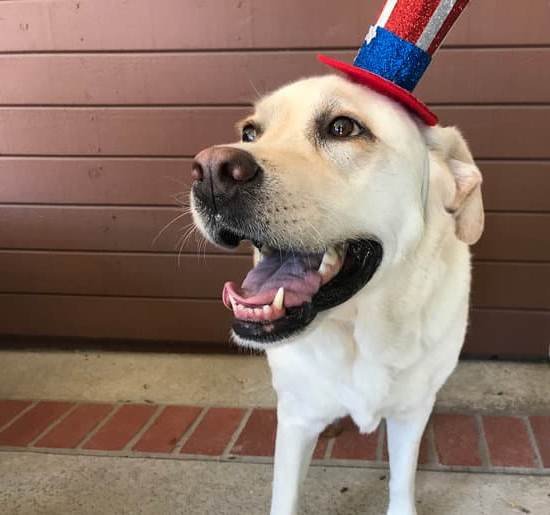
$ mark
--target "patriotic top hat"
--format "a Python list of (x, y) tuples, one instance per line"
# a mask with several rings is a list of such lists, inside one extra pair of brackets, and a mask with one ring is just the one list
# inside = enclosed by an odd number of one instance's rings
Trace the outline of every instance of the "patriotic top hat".
[(320, 61), (346, 74), (351, 80), (367, 86), (397, 101), (414, 113), (428, 125), (436, 125), (438, 120), (435, 114), (411, 93), (430, 64), (431, 58), (462, 11), (470, 0), (387, 0), (378, 21), (370, 29), (352, 65), (338, 61), (323, 55), (318, 55)]

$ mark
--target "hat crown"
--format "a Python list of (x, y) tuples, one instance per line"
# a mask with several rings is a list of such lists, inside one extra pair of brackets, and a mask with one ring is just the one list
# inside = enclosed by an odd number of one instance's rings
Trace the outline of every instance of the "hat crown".
[(384, 28), (400, 38), (413, 44), (431, 55), (433, 55), (458, 17), (470, 0), (387, 0), (375, 25)]
[(431, 57), (470, 0), (387, 0), (376, 24), (371, 27), (352, 65), (322, 55), (318, 58), (324, 63), (344, 73), (351, 79), (395, 100), (417, 116), (428, 125), (436, 125), (438, 118), (431, 110), (411, 93), (432, 61)]
[(388, 0), (384, 6), (379, 18), (375, 25), (371, 27), (354, 61), (355, 66), (375, 73), (409, 91), (413, 90), (429, 65), (432, 56), (469, 0)]

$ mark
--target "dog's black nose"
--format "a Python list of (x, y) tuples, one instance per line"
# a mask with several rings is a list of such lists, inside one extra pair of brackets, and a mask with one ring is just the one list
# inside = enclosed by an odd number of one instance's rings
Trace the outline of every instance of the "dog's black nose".
[(229, 147), (210, 147), (196, 155), (192, 166), (192, 177), (195, 182), (194, 188), (204, 201), (210, 202), (215, 206), (232, 199), (242, 186), (253, 181), (259, 177), (261, 169), (252, 155), (243, 150)]

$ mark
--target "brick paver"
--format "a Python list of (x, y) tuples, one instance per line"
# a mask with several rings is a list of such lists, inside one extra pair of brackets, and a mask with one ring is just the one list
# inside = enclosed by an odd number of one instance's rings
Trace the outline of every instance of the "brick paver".
[(248, 421), (231, 451), (232, 454), (254, 456), (273, 456), (275, 444), (276, 420), (276, 415), (275, 410), (267, 409), (255, 409), (252, 413)]
[(182, 448), (182, 453), (216, 456), (223, 454), (244, 415), (245, 410), (237, 408), (210, 408), (193, 433)]
[(436, 450), (440, 463), (446, 465), (481, 466), (481, 458), (479, 450), (479, 434), (474, 416), (451, 414), (435, 414), (432, 418), (432, 422), (434, 430), (434, 438)]
[(360, 434), (352, 420), (348, 417), (343, 420), (343, 430), (341, 434), (335, 438), (334, 446), (332, 450), (331, 458), (338, 459), (363, 460), (375, 461), (377, 457), (377, 453), (379, 436), (379, 429), (369, 434)]
[(491, 462), (493, 466), (526, 467), (535, 467), (535, 456), (524, 420), (518, 417), (504, 416), (486, 416), (482, 419)]
[(530, 421), (531, 425), (544, 467), (550, 468), (550, 415), (548, 416), (534, 416), (530, 417)]
[(145, 405), (123, 405), (104, 426), (100, 428), (96, 434), (94, 434), (90, 440), (86, 442), (83, 448), (93, 450), (104, 450), (111, 451), (123, 449), (137, 433), (147, 422), (156, 410), (157, 406)]
[[(273, 457), (276, 431), (276, 413), (274, 409), (254, 408), (247, 419), (243, 408), (186, 406), (121, 403), (76, 403), (44, 400), (0, 401), (0, 451), (17, 448), (46, 452), (93, 453), (99, 451), (114, 456), (156, 456), (163, 453), (174, 459), (190, 459), (192, 454), (225, 460), (259, 457), (263, 460)], [(499, 472), (504, 468), (512, 468), (514, 472), (550, 474), (550, 414), (481, 416), (475, 413), (462, 414), (437, 412), (431, 419), (431, 431), (423, 436), (418, 466), (438, 470), (477, 470), (487, 472)], [(319, 437), (313, 458), (327, 464), (332, 460), (349, 460), (349, 466), (380, 467), (387, 461), (386, 436), (380, 437), (383, 426), (372, 434), (361, 435), (349, 417), (342, 420), (342, 433)], [(327, 449), (331, 449), (330, 456), (326, 458)]]
[(113, 409), (113, 406), (108, 404), (85, 404), (79, 406), (58, 424), (49, 431), (39, 440), (35, 444), (36, 447), (56, 448), (63, 448), (68, 449), (76, 447)]
[(0, 427), (2, 427), (6, 424), (13, 419), (26, 408), (32, 404), (32, 401), (12, 400), (5, 400), (0, 402)]
[(180, 438), (189, 428), (197, 418), (202, 410), (198, 407), (176, 406), (167, 406), (160, 414), (153, 424), (141, 437), (138, 442), (134, 445), (133, 450), (144, 452), (150, 452), (167, 453), (172, 451), (176, 446)]
[(25, 446), (30, 443), (61, 416), (75, 405), (67, 402), (41, 401), (12, 424), (5, 428), (0, 434), (0, 445), (11, 446)]

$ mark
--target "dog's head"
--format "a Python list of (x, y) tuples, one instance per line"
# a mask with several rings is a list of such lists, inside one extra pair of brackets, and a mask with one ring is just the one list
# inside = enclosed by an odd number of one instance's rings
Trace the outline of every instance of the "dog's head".
[[(236, 247), (241, 240), (250, 240), (256, 248), (255, 265), (241, 286), (230, 282), (224, 286), (223, 301), (235, 314), (234, 333), (242, 343), (259, 346), (288, 338), (308, 326), (318, 312), (332, 308), (346, 301), (364, 288), (382, 262), (389, 265), (405, 258), (421, 242), (429, 215), (435, 210), (453, 226), (459, 239), (472, 244), (481, 235), (483, 214), (479, 189), (481, 177), (460, 134), (454, 129), (423, 127), (396, 103), (372, 91), (335, 76), (303, 80), (282, 88), (259, 102), (253, 114), (237, 124), (242, 142), (205, 149), (195, 157), (191, 203), (195, 222), (211, 242), (226, 247)], [(436, 183), (429, 176), (434, 174), (438, 175)], [(435, 191), (429, 193), (430, 183)]]

